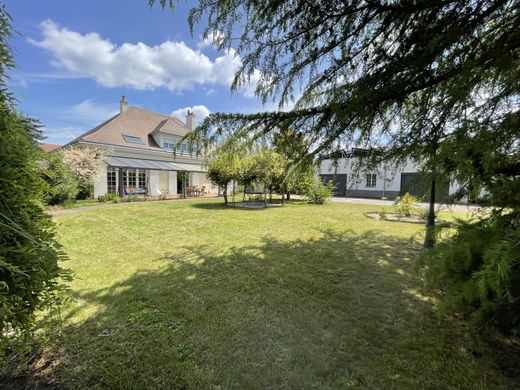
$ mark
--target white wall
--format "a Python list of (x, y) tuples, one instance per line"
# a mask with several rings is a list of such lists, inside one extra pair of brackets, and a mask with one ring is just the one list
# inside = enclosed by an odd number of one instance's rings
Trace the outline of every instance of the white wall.
[(154, 170), (150, 170), (149, 173), (149, 186), (150, 186), (148, 191), (149, 195), (156, 196), (161, 195), (160, 189), (159, 186), (159, 172), (161, 171)]
[[(347, 174), (347, 189), (360, 190), (367, 190), (382, 191), (384, 187), (384, 191), (400, 191), (401, 187), (401, 173), (420, 173), (420, 166), (409, 159), (404, 163), (396, 165), (385, 164), (381, 163), (373, 169), (367, 169), (362, 166), (358, 166), (358, 159), (354, 158), (347, 159), (343, 158), (337, 161), (337, 166), (335, 166), (333, 160), (325, 160), (321, 161), (317, 174)], [(366, 173), (377, 173), (376, 187), (366, 187)], [(461, 186), (455, 182), (450, 182), (449, 190), (449, 194), (453, 194)], [(466, 202), (466, 197), (457, 202)], [(386, 175), (386, 186), (384, 186), (385, 180)]]
[(199, 186), (200, 184), (200, 178), (199, 173), (196, 173), (194, 172), (190, 174), (190, 181), (189, 181), (191, 186)]
[[(403, 164), (397, 165), (380, 164), (372, 169), (368, 169), (362, 166), (358, 166), (358, 160), (354, 158), (348, 159), (344, 158), (337, 160), (337, 167), (332, 160), (322, 160), (319, 167), (319, 174), (347, 174), (347, 189), (361, 190), (394, 191), (400, 191), (401, 173), (406, 173), (419, 172), (419, 167), (410, 160)], [(366, 186), (366, 174), (376, 174), (376, 186)]]
[[(108, 192), (107, 187), (107, 168), (106, 164), (103, 164), (103, 166), (101, 170), (99, 175), (94, 180), (94, 197), (97, 198), (97, 197), (105, 194)], [(116, 181), (117, 179), (117, 174), (116, 176)]]

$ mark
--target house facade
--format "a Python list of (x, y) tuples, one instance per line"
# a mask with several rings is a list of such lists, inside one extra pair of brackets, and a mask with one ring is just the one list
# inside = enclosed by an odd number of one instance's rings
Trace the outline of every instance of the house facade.
[[(360, 161), (359, 151), (354, 150), (347, 153), (343, 151), (337, 159), (326, 157), (321, 159), (318, 170), (319, 177), (326, 182), (331, 181), (335, 184), (334, 192), (335, 196), (373, 198), (384, 198), (393, 199), (407, 192), (427, 201), (430, 186), (422, 176), (420, 165), (408, 158), (404, 163), (398, 164), (381, 163), (373, 167), (364, 166)], [(436, 200), (443, 202), (450, 195), (456, 192), (459, 188), (457, 183), (437, 180)], [(461, 199), (460, 203), (465, 203), (467, 199)]]
[(194, 151), (190, 151), (186, 143), (179, 143), (182, 137), (195, 128), (195, 115), (188, 110), (185, 124), (176, 118), (129, 105), (124, 96), (120, 102), (120, 112), (116, 115), (67, 144), (98, 148), (105, 151), (103, 170), (94, 183), (94, 198), (110, 193), (117, 193), (122, 196), (133, 195), (176, 197), (184, 197), (193, 193), (190, 189), (196, 188), (198, 194), (217, 194), (217, 188), (211, 184), (206, 175), (203, 157), (197, 156)]

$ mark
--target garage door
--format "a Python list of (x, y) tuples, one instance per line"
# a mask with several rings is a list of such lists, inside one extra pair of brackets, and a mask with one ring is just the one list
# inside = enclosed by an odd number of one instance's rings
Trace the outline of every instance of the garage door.
[(345, 174), (341, 174), (329, 175), (323, 174), (325, 175), (320, 175), (321, 180), (325, 183), (327, 183), (331, 180), (333, 182), (334, 186), (333, 192), (334, 196), (346, 196), (346, 187), (347, 175)]
[[(422, 175), (418, 173), (401, 173), (401, 185), (400, 190), (401, 196), (407, 192), (417, 197), (422, 200), (427, 201), (429, 198), (430, 187), (430, 183), (427, 183)], [(442, 202), (446, 200), (449, 194), (449, 186), (447, 182), (441, 180), (437, 180), (436, 185), (436, 202)]]

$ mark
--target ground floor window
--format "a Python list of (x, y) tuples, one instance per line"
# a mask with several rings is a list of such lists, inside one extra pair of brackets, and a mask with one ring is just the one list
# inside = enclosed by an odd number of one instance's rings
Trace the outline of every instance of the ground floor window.
[(132, 189), (146, 189), (146, 171), (143, 169), (139, 169), (129, 168), (127, 169), (123, 169), (123, 184), (125, 188)]
[(108, 168), (107, 171), (107, 192), (110, 193), (115, 193), (117, 189), (116, 186), (116, 172), (114, 168)]
[(366, 177), (366, 187), (375, 187), (376, 185), (376, 174), (367, 174)]
[[(124, 187), (126, 193), (145, 193), (147, 186), (146, 173), (145, 169), (124, 168), (120, 168), (122, 171), (123, 188)], [(116, 180), (117, 172), (114, 168), (110, 168), (107, 172), (107, 188), (108, 192), (117, 192)]]
[(138, 187), (141, 188), (146, 188), (146, 173), (144, 169), (138, 169)]

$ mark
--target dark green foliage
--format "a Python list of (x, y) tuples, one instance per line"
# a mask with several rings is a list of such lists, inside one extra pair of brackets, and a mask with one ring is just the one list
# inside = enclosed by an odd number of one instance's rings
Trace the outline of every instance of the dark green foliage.
[(312, 179), (307, 182), (305, 188), (303, 192), (304, 197), (311, 203), (321, 205), (325, 204), (327, 200), (331, 198), (333, 194), (334, 186), (332, 180), (325, 184), (320, 180), (316, 180)]
[(447, 235), (436, 247), (423, 255), (423, 260), (428, 266), (429, 280), (434, 286), (442, 288), (445, 294), (442, 303), (442, 308), (459, 312), (471, 320), (472, 328), (475, 333), (490, 332), (497, 330), (506, 335), (520, 336), (520, 214), (516, 212), (494, 212), (490, 217), (468, 221), (459, 220), (452, 225), (444, 227), (441, 232)]
[(47, 189), (45, 195), (46, 202), (50, 205), (54, 205), (61, 204), (65, 202), (75, 200), (80, 190), (79, 187), (78, 182), (63, 161), (62, 156), (58, 153), (42, 153), (42, 159), (39, 163), (41, 168), (41, 177), (47, 184)]
[(238, 90), (259, 70), (261, 77), (255, 92), (264, 100), (274, 99), (282, 106), (296, 96), (301, 96), (292, 110), (249, 114), (217, 113), (210, 115), (198, 130), (200, 143), (231, 135), (237, 138), (260, 137), (283, 128), (295, 129), (309, 140), (313, 154), (335, 149), (348, 142), (372, 146), (390, 143), (395, 153), (385, 153), (380, 156), (402, 156), (410, 153), (409, 145), (416, 144), (419, 157), (432, 152), (431, 141), (442, 138), (445, 129), (459, 128), (462, 120), (478, 121), (488, 118), (499, 122), (504, 111), (512, 109), (519, 103), (512, 99), (518, 91), (519, 81), (517, 64), (520, 56), (518, 45), (520, 26), (519, 9), (513, 0), (448, 1), (330, 2), (301, 0), (280, 2), (264, 2), (236, 0), (224, 1), (200, 0), (190, 13), (191, 27), (204, 20), (206, 34), (216, 31), (222, 32), (220, 48), (233, 47), (241, 57), (242, 64), (235, 77), (233, 88)]
[(137, 202), (143, 200), (145, 200), (144, 199), (134, 194), (132, 194), (127, 196), (122, 199), (123, 202)]
[(48, 312), (59, 305), (63, 288), (58, 278), (62, 273), (57, 261), (63, 258), (61, 248), (55, 239), (55, 230), (50, 216), (43, 210), (41, 201), (46, 185), (39, 177), (39, 168), (34, 160), (38, 154), (38, 148), (29, 134), (28, 128), (31, 122), (7, 109), (0, 110), (0, 289), (0, 355), (4, 353), (8, 346), (27, 340), (31, 334), (36, 318), (36, 311)]
[[(98, 195), (97, 201), (100, 203), (110, 202), (113, 203), (119, 203), (123, 200), (122, 199), (117, 193), (107, 193), (107, 194), (99, 196)], [(131, 195), (132, 197), (136, 195)], [(130, 197), (129, 195), (128, 199)], [(127, 200), (130, 201), (132, 200)]]
[[(501, 121), (489, 121), (482, 123), (475, 121), (465, 123), (465, 126), (453, 132), (440, 147), (438, 161), (443, 171), (448, 172), (463, 185), (458, 193), (462, 194), (470, 193), (484, 205), (520, 209), (520, 111), (515, 112), (503, 115)], [(473, 135), (478, 132), (478, 137)]]
[(86, 182), (79, 182), (78, 185), (78, 192), (76, 196), (76, 199), (81, 200), (89, 199), (92, 197), (94, 189), (92, 183)]
[(0, 7), (0, 210), (0, 362), (4, 358), (4, 353), (13, 348), (22, 348), (31, 337), (36, 326), (36, 313), (51, 314), (61, 301), (63, 286), (59, 276), (65, 276), (59, 266), (58, 261), (64, 257), (60, 246), (55, 238), (55, 228), (50, 217), (42, 207), (46, 184), (40, 177), (40, 169), (37, 163), (40, 153), (36, 141), (41, 135), (36, 122), (16, 113), (13, 104), (12, 98), (5, 89), (6, 70), (13, 66), (11, 54), (7, 41), (11, 30), (10, 19), (4, 9)]

